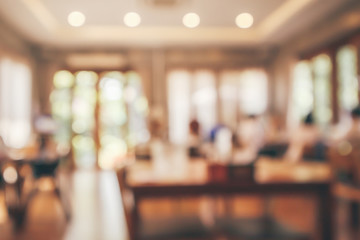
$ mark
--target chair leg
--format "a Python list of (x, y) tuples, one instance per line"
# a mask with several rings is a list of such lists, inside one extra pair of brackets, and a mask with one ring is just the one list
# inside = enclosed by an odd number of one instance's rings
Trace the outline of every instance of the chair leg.
[(71, 209), (69, 201), (67, 199), (65, 200), (63, 196), (62, 196), (59, 188), (57, 186), (55, 189), (55, 193), (60, 202), (62, 206), (63, 211), (65, 215), (66, 221), (70, 221), (71, 217)]
[(351, 226), (353, 229), (357, 229), (359, 225), (359, 204), (356, 202), (352, 202), (350, 203), (350, 207), (351, 211), (350, 212)]

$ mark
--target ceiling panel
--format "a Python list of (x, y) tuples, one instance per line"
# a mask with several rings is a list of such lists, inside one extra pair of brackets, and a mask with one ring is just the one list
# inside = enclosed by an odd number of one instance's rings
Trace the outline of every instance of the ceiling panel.
[(86, 25), (123, 25), (122, 20), (125, 13), (132, 11), (138, 12), (142, 18), (141, 26), (182, 26), (182, 17), (189, 12), (195, 12), (199, 14), (201, 18), (201, 26), (213, 27), (214, 26), (235, 26), (235, 18), (239, 13), (248, 12), (252, 14), (255, 19), (255, 23), (259, 23), (282, 4), (287, 0), (220, 0), (186, 0), (174, 1), (176, 4), (163, 6), (158, 4), (148, 4), (152, 1), (140, 0), (86, 0), (64, 0), (60, 1), (54, 0), (41, 0), (42, 4), (53, 14), (60, 24), (67, 24), (67, 17), (70, 12), (75, 11), (82, 11), (87, 17)]
[[(237, 46), (241, 47), (271, 44), (279, 44), (299, 32), (310, 27), (316, 22), (331, 14), (342, 6), (354, 0), (61, 0), (0, 0), (0, 17), (21, 33), (30, 41), (44, 45), (67, 48), (86, 47), (114, 47), (141, 46), (145, 47), (182, 46)], [(254, 25), (249, 29), (240, 29), (234, 24), (235, 17), (241, 12), (250, 12), (254, 17)], [(72, 11), (81, 11), (86, 15), (87, 19), (84, 26), (77, 28), (71, 27), (67, 22), (67, 16)], [(184, 13), (195, 12), (201, 16), (201, 22), (198, 28), (188, 29), (181, 24)], [(139, 27), (129, 28), (123, 25), (123, 15), (129, 11), (136, 11), (141, 15), (142, 21)]]

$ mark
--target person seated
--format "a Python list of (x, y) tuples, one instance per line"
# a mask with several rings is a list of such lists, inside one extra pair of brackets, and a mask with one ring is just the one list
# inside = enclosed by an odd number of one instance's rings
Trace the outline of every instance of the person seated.
[(345, 137), (349, 132), (353, 124), (354, 120), (354, 116), (352, 116), (352, 111), (347, 111), (349, 110), (342, 109), (339, 114), (339, 118), (337, 123), (330, 127), (329, 131), (327, 133), (327, 138), (330, 144), (336, 144), (340, 141), (345, 138)]
[(351, 111), (351, 123), (349, 124), (347, 132), (340, 137), (333, 139), (331, 146), (330, 153), (330, 159), (333, 166), (334, 170), (337, 180), (354, 184), (360, 185), (360, 165), (357, 160), (360, 158), (360, 105)]
[[(288, 148), (284, 155), (284, 160), (292, 162), (297, 162), (303, 160), (306, 154), (312, 151), (322, 144), (322, 139), (321, 134), (319, 128), (315, 125), (312, 113), (309, 113), (305, 118), (302, 124), (296, 129), (294, 133), (292, 133)], [(311, 158), (311, 154), (307, 155)], [(313, 155), (316, 157), (316, 154)]]
[(234, 152), (234, 162), (247, 164), (252, 162), (256, 159), (259, 149), (263, 146), (265, 133), (263, 125), (261, 120), (258, 116), (250, 115), (244, 119), (239, 123), (236, 134), (239, 145)]
[(212, 128), (210, 132), (209, 137), (210, 142), (214, 143), (215, 141), (216, 136), (220, 129), (227, 127), (224, 124), (220, 123), (217, 124)]
[(358, 106), (352, 110), (351, 113), (351, 124), (349, 129), (346, 134), (344, 138), (354, 142), (359, 142), (360, 140), (360, 106)]
[(151, 160), (153, 157), (153, 153), (156, 152), (157, 146), (163, 145), (164, 135), (163, 124), (160, 118), (158, 117), (152, 117), (149, 122), (149, 128), (148, 137), (147, 141), (144, 142), (136, 145), (135, 150), (135, 155), (136, 159), (141, 160)]
[(201, 156), (200, 149), (199, 149), (201, 144), (200, 131), (200, 126), (199, 122), (195, 119), (194, 119), (190, 122), (189, 127), (188, 146), (189, 152), (189, 156), (192, 157), (196, 157)]
[(227, 162), (231, 160), (233, 147), (233, 133), (230, 128), (225, 125), (226, 124), (218, 123), (210, 130), (208, 141), (203, 144), (202, 149), (202, 150), (208, 158), (215, 162)]

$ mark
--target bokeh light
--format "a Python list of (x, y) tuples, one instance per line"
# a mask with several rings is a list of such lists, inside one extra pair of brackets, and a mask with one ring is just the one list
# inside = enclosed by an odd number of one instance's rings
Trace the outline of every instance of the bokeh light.
[(16, 169), (14, 167), (10, 166), (6, 168), (5, 169), (3, 173), (3, 177), (6, 183), (10, 184), (14, 184), (17, 180), (18, 179), (18, 175)]
[(253, 24), (254, 20), (252, 15), (248, 13), (242, 13), (237, 16), (235, 21), (237, 26), (240, 28), (250, 28)]
[(139, 14), (135, 12), (130, 12), (126, 14), (125, 15), (123, 20), (125, 25), (129, 27), (134, 27), (138, 26), (141, 22), (141, 18)]
[(84, 14), (78, 11), (73, 11), (75, 12), (71, 12), (68, 16), (68, 22), (71, 26), (75, 27), (79, 27), (83, 25), (85, 22), (86, 18)]
[(200, 23), (200, 18), (198, 14), (194, 13), (186, 13), (188, 14), (184, 15), (183, 19), (183, 23), (186, 27), (190, 28), (194, 28), (198, 26)]

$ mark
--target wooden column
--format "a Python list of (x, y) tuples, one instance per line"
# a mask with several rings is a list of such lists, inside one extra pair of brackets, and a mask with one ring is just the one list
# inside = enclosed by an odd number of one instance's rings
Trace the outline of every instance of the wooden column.
[(332, 123), (335, 124), (339, 121), (339, 112), (338, 93), (338, 76), (337, 78), (338, 71), (337, 67), (336, 56), (337, 48), (330, 49), (329, 56), (331, 60), (331, 65), (332, 65), (330, 77), (331, 87), (331, 106), (333, 114), (332, 115)]

